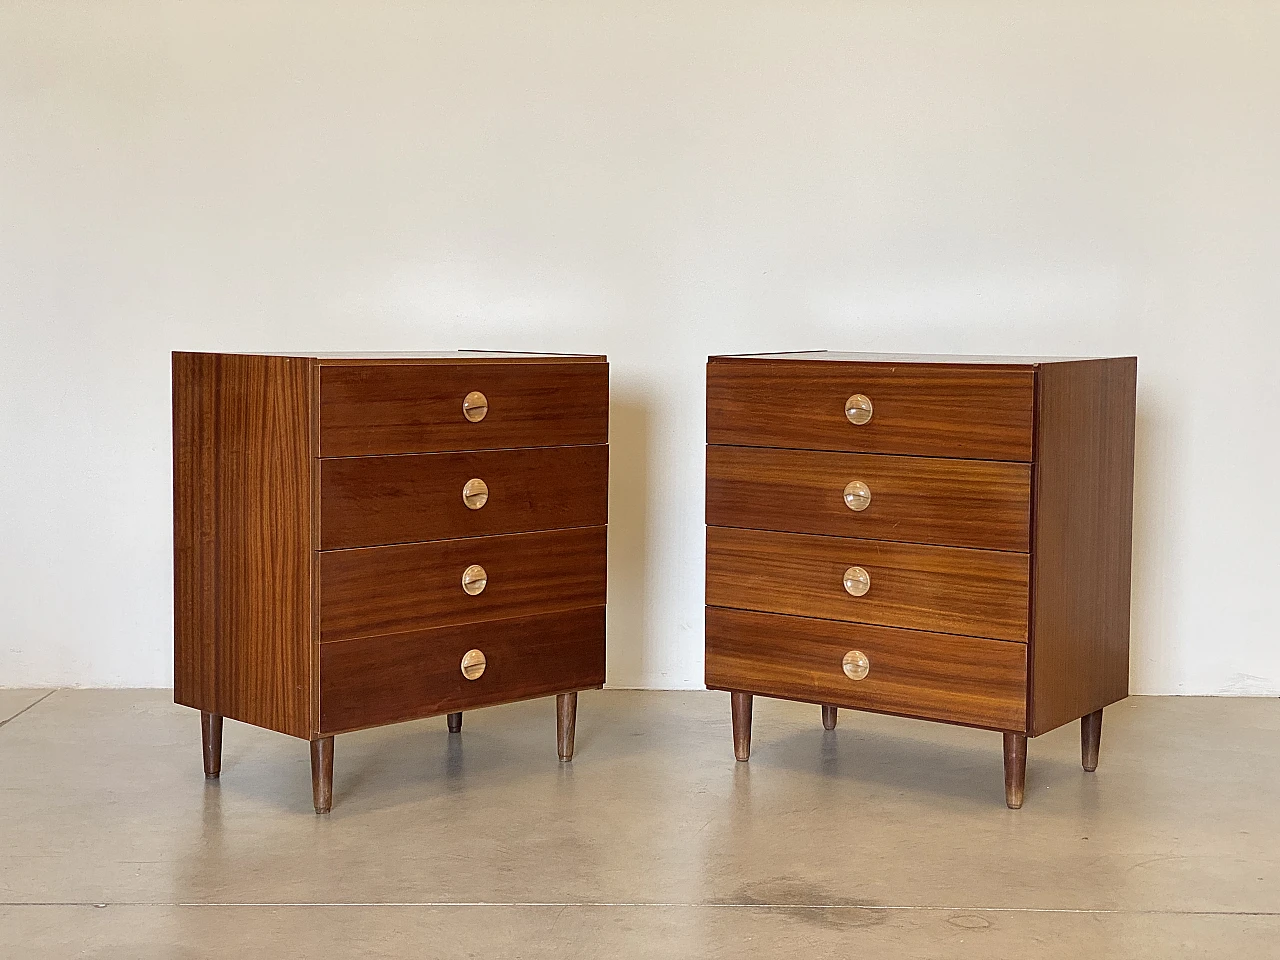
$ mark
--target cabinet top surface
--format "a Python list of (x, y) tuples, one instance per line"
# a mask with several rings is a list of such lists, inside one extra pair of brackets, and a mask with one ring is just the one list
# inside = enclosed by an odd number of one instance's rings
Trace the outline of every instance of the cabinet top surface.
[[(281, 357), (313, 360), (323, 364), (400, 363), (413, 364), (482, 362), (487, 363), (595, 363), (608, 362), (605, 355), (535, 353), (523, 352), (462, 350), (458, 351), (393, 352), (258, 352), (222, 354), (208, 353), (204, 355)], [(189, 351), (174, 351), (176, 355)], [(190, 353), (203, 353), (197, 350)]]
[(833, 362), (955, 365), (970, 364), (1023, 367), (1052, 363), (1074, 362), (1102, 358), (1017, 356), (873, 353), (813, 350), (787, 352), (709, 356), (708, 363), (725, 362), (758, 361), (774, 362), (789, 361), (820, 361)]

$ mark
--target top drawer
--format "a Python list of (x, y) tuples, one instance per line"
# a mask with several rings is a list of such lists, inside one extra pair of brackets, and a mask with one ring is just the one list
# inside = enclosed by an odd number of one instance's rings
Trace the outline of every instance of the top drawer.
[(384, 364), (321, 365), (319, 369), (319, 456), (336, 457), (608, 443), (608, 364), (603, 362), (497, 363), (467, 362), (455, 364)]
[[(775, 361), (716, 358), (707, 367), (707, 443), (1028, 462), (1032, 460), (1034, 368), (980, 364), (964, 365), (784, 360)], [(852, 420), (845, 408), (853, 396), (869, 400), (870, 419), (856, 411)]]

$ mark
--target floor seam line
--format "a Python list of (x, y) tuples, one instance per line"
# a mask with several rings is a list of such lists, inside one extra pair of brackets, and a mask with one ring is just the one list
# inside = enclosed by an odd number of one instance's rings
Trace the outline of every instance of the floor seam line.
[(6, 725), (45, 701), (54, 694), (58, 692), (60, 688), (55, 688), (50, 690), (43, 696), (6, 719), (0, 720), (0, 729)]

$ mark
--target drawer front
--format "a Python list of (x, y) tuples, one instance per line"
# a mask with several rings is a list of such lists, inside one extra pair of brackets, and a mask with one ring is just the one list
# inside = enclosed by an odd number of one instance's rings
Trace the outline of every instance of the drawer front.
[[(518, 449), (463, 453), (329, 459), (320, 461), (320, 543), (323, 550), (599, 525), (608, 522), (608, 445)], [(464, 498), (464, 487), (470, 496), (471, 507)]]
[[(319, 375), (319, 452), (322, 458), (505, 448), (608, 443), (608, 364), (592, 362), (513, 364), (469, 362), (456, 364), (321, 365)], [(486, 403), (484, 416), (474, 421), (464, 413), (464, 403), (471, 393), (482, 394)], [(472, 406), (472, 416), (478, 416), (479, 406)]]
[[(710, 608), (706, 609), (706, 685), (710, 687), (1019, 732), (1026, 730), (1027, 647), (1018, 643)], [(856, 651), (865, 657), (866, 676), (856, 681), (846, 674), (843, 665), (846, 655)]]
[[(1022, 554), (855, 539), (707, 527), (706, 601), (707, 605), (855, 622), (1022, 642), (1027, 641), (1029, 606), (1029, 557)], [(850, 569), (859, 568), (869, 576), (869, 589), (858, 597), (844, 587)]]
[[(432, 627), (522, 616), (604, 604), (606, 596), (606, 527), (600, 527), (334, 551), (319, 554), (320, 640), (331, 641), (396, 633)], [(484, 588), (473, 594), (463, 585), (467, 570), (476, 567), (483, 568)], [(473, 592), (479, 584), (473, 571), (467, 583)]]
[[(544, 615), (416, 631), (400, 634), (320, 644), (320, 733), (328, 734), (536, 697), (603, 686), (605, 674), (605, 611), (603, 606)], [(483, 672), (473, 680), (462, 674), (462, 658), (471, 650), (480, 650), (486, 660)]]
[[(1034, 374), (1031, 368), (978, 365), (944, 366), (887, 363), (716, 361), (707, 365), (708, 443), (726, 445), (755, 446), (1031, 462), (1032, 452)], [(871, 418), (857, 425), (846, 415), (846, 402), (855, 395), (865, 396), (871, 403)]]
[(708, 446), (706, 520), (709, 525), (1028, 552), (1030, 521), (1030, 465), (1019, 463), (892, 456), (740, 447)]

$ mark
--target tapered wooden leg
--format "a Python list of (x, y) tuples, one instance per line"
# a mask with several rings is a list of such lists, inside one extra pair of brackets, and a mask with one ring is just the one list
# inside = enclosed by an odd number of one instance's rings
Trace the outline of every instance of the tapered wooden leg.
[(835, 729), (837, 724), (837, 707), (828, 705), (822, 705), (821, 709), (822, 713), (822, 721), (824, 729), (829, 731)]
[(738, 761), (747, 761), (750, 755), (751, 733), (751, 726), (753, 695), (748, 693), (731, 692), (732, 731), (733, 735), (735, 756)]
[(330, 812), (332, 804), (332, 790), (334, 738), (328, 737), (310, 742), (314, 809), (317, 814), (325, 814)]
[(1081, 719), (1081, 752), (1083, 769), (1088, 772), (1095, 771), (1098, 763), (1099, 751), (1102, 728), (1103, 710), (1099, 709)]
[(1025, 781), (1027, 737), (1023, 734), (1004, 732), (1004, 761), (1006, 804), (1011, 809), (1018, 809), (1023, 805)]
[(223, 716), (201, 711), (203, 759), (206, 779), (217, 779), (220, 775), (223, 727), (224, 721)]
[(463, 712), (456, 712), (447, 714), (447, 724), (449, 732), (454, 733), (460, 732), (462, 728), (463, 716)]
[(574, 751), (574, 742), (576, 726), (577, 692), (557, 695), (557, 743), (558, 755), (561, 762), (567, 762), (572, 759)]

